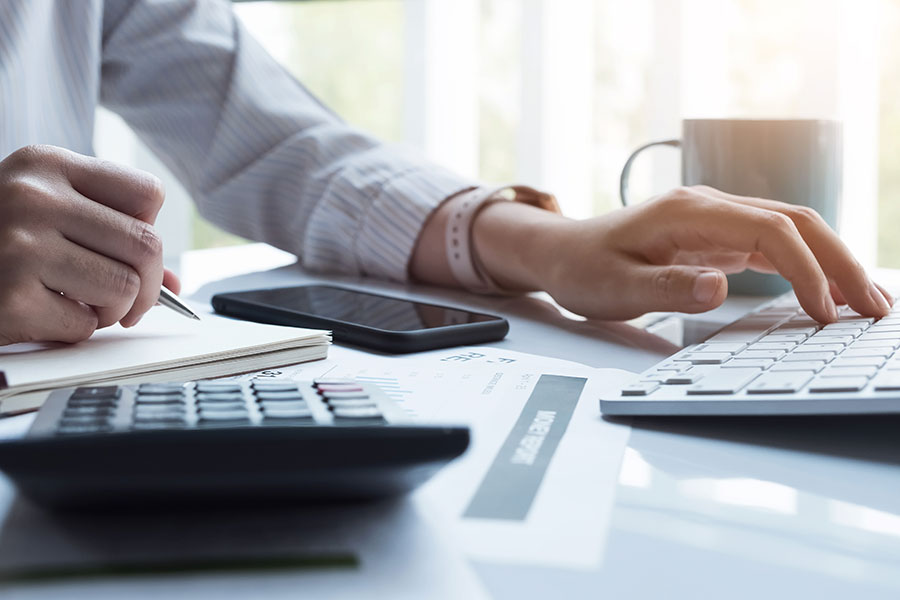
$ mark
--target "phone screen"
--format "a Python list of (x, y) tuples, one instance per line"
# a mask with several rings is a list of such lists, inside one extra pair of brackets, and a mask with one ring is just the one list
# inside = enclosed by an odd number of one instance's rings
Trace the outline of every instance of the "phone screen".
[(257, 304), (365, 326), (390, 331), (411, 331), (467, 323), (494, 321), (499, 317), (436, 305), (394, 298), (328, 286), (302, 286), (294, 287), (252, 291), (239, 294), (242, 299)]

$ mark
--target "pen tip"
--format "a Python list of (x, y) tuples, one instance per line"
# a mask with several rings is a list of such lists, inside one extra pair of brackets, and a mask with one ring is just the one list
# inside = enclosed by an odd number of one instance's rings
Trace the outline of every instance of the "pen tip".
[(195, 314), (193, 316), (192, 314), (192, 319), (195, 320), (200, 321), (200, 317)]

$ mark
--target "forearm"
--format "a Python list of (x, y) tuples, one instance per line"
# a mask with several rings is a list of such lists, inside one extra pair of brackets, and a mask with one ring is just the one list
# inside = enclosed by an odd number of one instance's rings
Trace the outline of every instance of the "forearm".
[[(484, 269), (503, 289), (523, 291), (547, 289), (559, 263), (557, 249), (565, 237), (567, 228), (573, 221), (553, 212), (518, 202), (495, 202), (488, 205), (477, 214), (472, 226), (471, 245)], [(410, 274), (413, 279), (426, 283), (451, 287), (460, 286), (452, 274), (446, 254), (446, 232), (450, 209), (445, 203), (435, 211), (422, 230), (410, 262)]]

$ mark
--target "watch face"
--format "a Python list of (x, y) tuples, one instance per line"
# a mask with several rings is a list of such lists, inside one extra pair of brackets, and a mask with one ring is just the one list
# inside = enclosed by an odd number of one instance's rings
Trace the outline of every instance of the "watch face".
[(410, 331), (454, 325), (499, 320), (494, 316), (401, 299), (327, 286), (304, 286), (264, 290), (242, 293), (242, 297), (255, 303), (309, 315), (391, 331)]

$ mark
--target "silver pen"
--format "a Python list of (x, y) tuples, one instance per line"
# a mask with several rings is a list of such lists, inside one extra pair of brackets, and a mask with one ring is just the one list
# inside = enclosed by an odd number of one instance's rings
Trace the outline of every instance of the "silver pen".
[(200, 320), (199, 316), (192, 311), (180, 298), (164, 286), (161, 286), (160, 293), (158, 301), (160, 305), (167, 307), (184, 316), (196, 320)]

